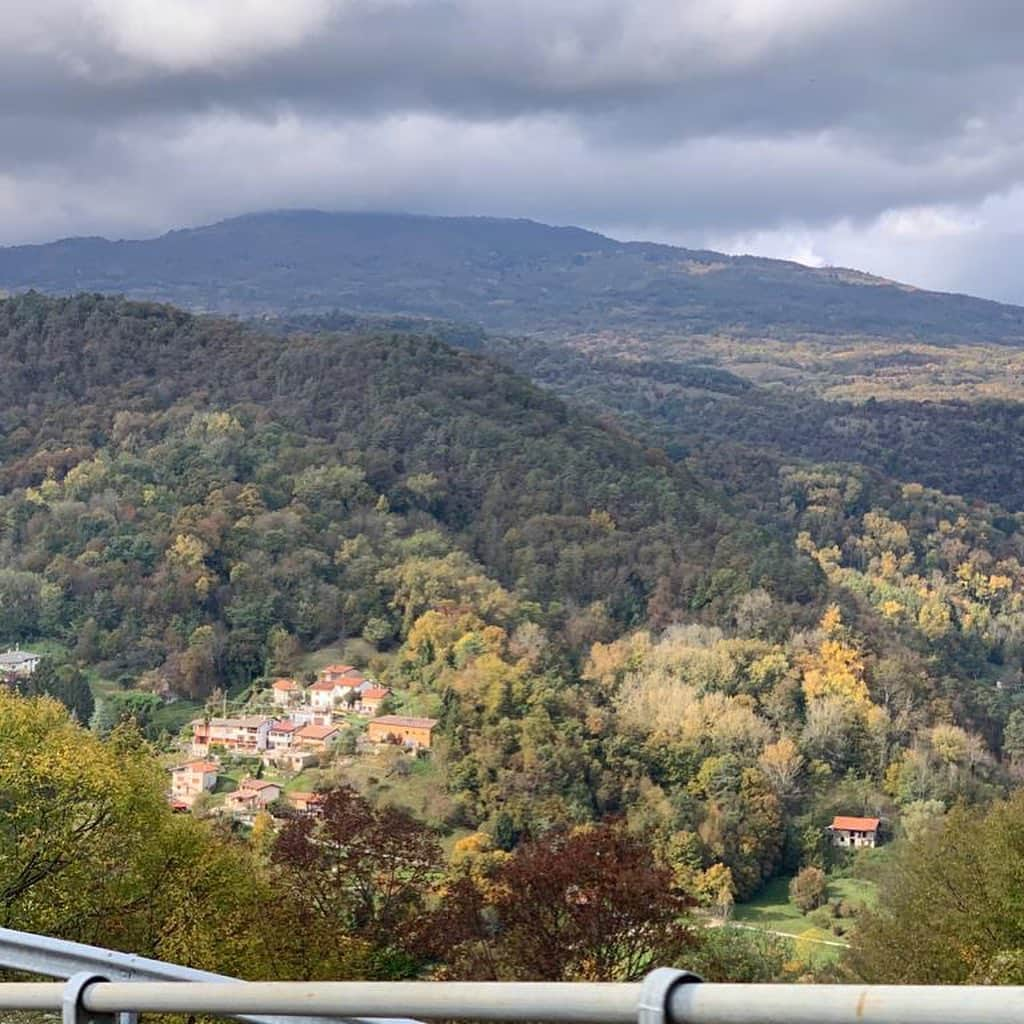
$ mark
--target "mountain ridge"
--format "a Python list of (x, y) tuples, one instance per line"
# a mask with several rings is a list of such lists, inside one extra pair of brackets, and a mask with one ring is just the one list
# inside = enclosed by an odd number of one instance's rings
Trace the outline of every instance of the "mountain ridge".
[(844, 267), (814, 268), (790, 261), (689, 249), (654, 242), (617, 240), (587, 229), (496, 217), (440, 217), (422, 214), (282, 210), (248, 214), (193, 228), (176, 229), (151, 239), (111, 240), (94, 236), (0, 249), (0, 290), (68, 294), (83, 291), (119, 292), (133, 298), (172, 302), (196, 310), (244, 315), (349, 310), (360, 313), (428, 316), (479, 324), (488, 330), (565, 336), (618, 327), (648, 334), (740, 334), (783, 339), (807, 335), (897, 337), (947, 344), (965, 340), (1024, 345), (1024, 308), (959, 294), (930, 291)]

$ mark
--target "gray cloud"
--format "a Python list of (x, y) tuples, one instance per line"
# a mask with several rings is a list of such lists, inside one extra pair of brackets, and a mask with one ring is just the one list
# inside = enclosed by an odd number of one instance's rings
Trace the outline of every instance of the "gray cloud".
[(1024, 177), (1024, 58), (1019, 49), (1024, 7), (1009, 0), (689, 0), (506, 0), (118, 0), (15, 2), (6, 6), (0, 56), (0, 243), (78, 233), (143, 234), (270, 206), (414, 209), (432, 212), (509, 214), (660, 238), (855, 265), (936, 286), (963, 287), (1024, 301), (1024, 286), (994, 270), (1019, 249), (1024, 207), (1014, 191)]

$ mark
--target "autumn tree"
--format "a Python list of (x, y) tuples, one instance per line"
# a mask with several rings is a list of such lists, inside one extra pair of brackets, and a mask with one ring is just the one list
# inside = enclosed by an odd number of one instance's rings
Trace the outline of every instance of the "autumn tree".
[(217, 971), (264, 976), (277, 956), (268, 956), (260, 932), (251, 926), (275, 900), (247, 850), (188, 816), (172, 814), (165, 797), (166, 775), (133, 723), (121, 723), (105, 742), (72, 721), (63, 707), (51, 698), (21, 698), (0, 686), (0, 906), (2, 925), (101, 945)]
[(827, 881), (824, 872), (817, 867), (811, 866), (802, 869), (791, 881), (789, 887), (790, 901), (805, 914), (824, 904), (827, 897)]
[(274, 841), (270, 856), (278, 871), (279, 882), (303, 924), (303, 940), (309, 945), (309, 969), (318, 977), (329, 977), (337, 959), (331, 947), (339, 935), (364, 943), (374, 952), (372, 969), (380, 977), (401, 976), (416, 969), (408, 944), (412, 922), (420, 916), (441, 864), (440, 849), (433, 832), (416, 822), (406, 811), (392, 807), (374, 807), (347, 785), (328, 792), (319, 819), (300, 818), (287, 822)]
[(442, 970), (446, 976), (469, 979), (568, 981), (572, 980), (628, 981), (638, 978), (654, 965), (683, 965), (687, 952), (697, 945), (697, 935), (685, 916), (692, 900), (674, 886), (671, 871), (655, 862), (648, 844), (617, 825), (602, 824), (548, 835), (517, 848), (511, 856), (496, 866), (485, 885), (465, 873), (453, 879), (429, 928), (434, 955), (449, 965)]
[(805, 659), (803, 667), (803, 689), (807, 701), (828, 697), (842, 698), (854, 705), (867, 705), (870, 700), (865, 679), (865, 669), (861, 654), (845, 635), (840, 610), (833, 604), (826, 612), (820, 623), (822, 638), (816, 651)]

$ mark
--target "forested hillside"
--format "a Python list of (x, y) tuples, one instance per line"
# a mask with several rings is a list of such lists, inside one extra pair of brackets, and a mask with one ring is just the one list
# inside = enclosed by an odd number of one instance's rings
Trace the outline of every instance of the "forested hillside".
[(185, 690), (194, 694), (262, 672), (271, 631), (282, 629), (311, 645), (372, 629), (382, 639), (399, 637), (428, 600), (508, 588), (558, 629), (568, 628), (598, 602), (598, 634), (643, 622), (652, 598), (694, 614), (713, 613), (746, 590), (768, 580), (786, 600), (808, 601), (819, 584), (813, 568), (735, 520), (710, 490), (660, 454), (598, 425), (494, 364), (431, 340), (392, 336), (294, 336), (283, 343), (229, 322), (196, 319), (170, 309), (90, 296), (58, 301), (32, 295), (0, 304), (2, 454), (5, 590), (18, 596), (19, 617), (6, 623), (10, 639), (62, 635), (113, 673), (187, 663)]
[[(835, 346), (805, 342), (798, 348), (730, 339), (704, 345), (699, 339), (649, 345), (633, 341), (606, 345), (593, 338), (568, 344), (528, 339), (488, 337), (476, 346), (578, 405), (620, 418), (632, 432), (664, 447), (674, 460), (692, 459), (741, 496), (737, 500), (746, 507), (763, 504), (775, 469), (788, 461), (841, 462), (863, 466), (885, 476), (1000, 505), (1013, 512), (1024, 508), (1024, 418), (1017, 358), (976, 346), (940, 351), (925, 345), (902, 350), (895, 343)], [(758, 459), (756, 487), (745, 487), (753, 458)]]
[[(795, 969), (786, 952), (695, 927), (688, 908), (718, 913), (797, 870), (851, 869), (851, 859), (828, 847), (826, 827), (836, 813), (882, 816), (888, 838), (936, 832), (957, 803), (980, 806), (1008, 793), (1024, 765), (1024, 525), (1020, 514), (861, 466), (768, 458), (740, 435), (730, 445), (666, 452), (667, 419), (640, 444), (620, 426), (653, 423), (652, 408), (629, 407), (653, 377), (684, 394), (743, 400), (754, 389), (733, 367), (652, 363), (608, 371), (639, 388), (617, 405), (599, 403), (601, 376), (555, 377), (562, 357), (537, 361), (534, 374), (585, 382), (590, 413), (572, 407), (488, 358), (439, 341), (434, 333), (500, 353), (502, 344), (452, 326), (327, 319), (270, 333), (172, 308), (97, 295), (47, 299), (35, 292), (0, 302), (0, 609), (3, 638), (50, 652), (17, 698), (0, 688), (0, 784), (18, 795), (24, 826), (0, 834), (0, 909), (6, 922), (225, 969), (228, 933), (245, 968), (258, 976), (301, 971), (309, 963), (322, 977), (635, 977), (651, 959), (685, 957), (712, 976), (769, 980)], [(186, 717), (266, 701), (269, 681), (356, 637), (367, 667), (408, 711), (437, 720), (429, 758), (378, 755), (370, 769), (342, 751), (357, 748), (358, 725), (314, 778), (326, 801), (323, 823), (282, 813), (234, 836), (197, 820), (175, 825), (161, 806), (157, 751), (179, 752), (166, 712), (184, 704)], [(34, 873), (37, 842), (67, 842), (62, 823), (95, 813), (89, 854)], [(360, 873), (365, 843), (410, 883), (382, 903), (358, 902), (380, 881)], [(531, 913), (556, 898), (576, 909), (542, 948), (531, 940)], [(135, 909), (154, 880), (153, 865), (177, 848), (160, 920)], [(188, 873), (197, 873), (224, 916), (189, 914)], [(34, 762), (37, 779), (4, 769), (45, 736), (55, 756)], [(595, 950), (590, 908), (628, 908), (609, 924), (612, 946)], [(58, 753), (77, 746), (98, 766), (84, 787)], [(137, 858), (116, 862), (124, 837), (140, 826), (150, 837)], [(97, 691), (91, 735), (61, 717), (48, 693), (86, 724)], [(66, 814), (51, 816), (37, 790), (66, 802)], [(594, 900), (572, 900), (581, 870)], [(644, 893), (672, 891), (653, 914)], [(251, 920), (276, 921), (273, 942)]]
[(0, 249), (0, 289), (66, 293), (91, 289), (171, 302), (192, 308), (245, 314), (328, 311), (337, 308), (364, 313), (401, 313), (445, 318), (515, 333), (539, 331), (561, 335), (616, 329), (635, 335), (738, 334), (795, 339), (806, 335), (895, 337), (944, 341), (1024, 342), (1024, 312), (1019, 308), (963, 296), (926, 292), (853, 271), (644, 243), (625, 243), (579, 228), (554, 227), (523, 220), (284, 211), (241, 217), (200, 228), (171, 232), (153, 240), (112, 242), (99, 238), (69, 239), (45, 245)]

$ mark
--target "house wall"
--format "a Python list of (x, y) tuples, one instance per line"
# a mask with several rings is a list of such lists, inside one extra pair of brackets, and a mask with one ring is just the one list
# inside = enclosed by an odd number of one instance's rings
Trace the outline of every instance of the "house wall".
[(876, 847), (876, 833), (851, 830), (833, 829), (832, 834), (832, 842), (835, 846), (856, 848), (863, 847)]
[(429, 748), (431, 740), (431, 730), (427, 728), (389, 725), (382, 725), (371, 723), (368, 728), (368, 734), (371, 740), (378, 742), (386, 742), (389, 736), (399, 736), (403, 743), (410, 743), (423, 748)]

